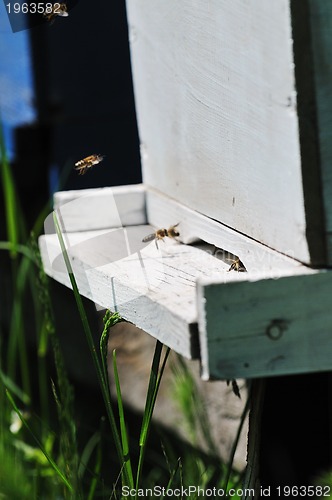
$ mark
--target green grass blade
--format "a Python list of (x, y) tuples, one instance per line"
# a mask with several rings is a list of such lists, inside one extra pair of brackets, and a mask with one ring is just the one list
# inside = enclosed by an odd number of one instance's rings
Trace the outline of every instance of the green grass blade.
[(0, 241), (0, 250), (3, 250), (16, 253), (20, 253), (31, 260), (34, 261), (34, 256), (30, 249), (27, 245), (20, 244), (16, 244), (10, 241)]
[(141, 430), (139, 444), (140, 446), (144, 446), (146, 440), (148, 429), (148, 422), (151, 408), (153, 404), (153, 397), (157, 383), (158, 378), (158, 374), (163, 345), (157, 340), (154, 355), (150, 374), (149, 385), (148, 387), (146, 401)]
[[(96, 351), (90, 326), (85, 312), (83, 304), (74, 275), (62, 234), (58, 219), (54, 210), (53, 214), (53, 218), (56, 231), (69, 277), (80, 316), (82, 322), (85, 335), (96, 371), (98, 379), (101, 389), (114, 441), (121, 467), (125, 460), (122, 450), (120, 438), (111, 404), (109, 388), (107, 380), (105, 380), (103, 364), (101, 363)], [(130, 480), (126, 474), (126, 469), (124, 469), (125, 482), (130, 485)]]
[(170, 352), (170, 348), (167, 348), (165, 356), (162, 365), (160, 369), (159, 368), (163, 346), (163, 344), (157, 341), (152, 365), (148, 390), (141, 431), (140, 438), (140, 446), (144, 446), (146, 442), (147, 437), (156, 400), (161, 380), (167, 360)]
[[(130, 486), (132, 488), (134, 483), (130, 458), (128, 442), (124, 420), (124, 416), (121, 393), (119, 380), (115, 360), (115, 365), (114, 372), (116, 384), (118, 406), (120, 421), (120, 428), (122, 448), (122, 452), (124, 460), (123, 466), (125, 475), (129, 481)], [(119, 322), (123, 321), (120, 315), (117, 313), (110, 314), (112, 313), (107, 310), (103, 319), (104, 327), (100, 340), (100, 348), (104, 381), (108, 388), (108, 394), (110, 394), (109, 382), (107, 365), (108, 347), (108, 341), (110, 328)], [(113, 364), (114, 366), (114, 359)]]
[(167, 348), (160, 370), (159, 368), (163, 346), (164, 345), (157, 340), (152, 364), (148, 389), (140, 436), (139, 444), (140, 448), (139, 459), (136, 480), (136, 495), (135, 499), (137, 500), (142, 473), (147, 441), (148, 436), (155, 404), (160, 384), (162, 377), (171, 348)]
[(17, 398), (21, 400), (21, 401), (24, 405), (28, 406), (31, 402), (30, 396), (24, 392), (21, 388), (17, 386), (17, 384), (0, 369), (0, 379), (4, 386), (14, 394)]
[(8, 389), (6, 389), (6, 395), (8, 399), (14, 410), (22, 422), (22, 423), (27, 429), (41, 451), (51, 466), (55, 471), (60, 479), (64, 483), (71, 493), (73, 493), (73, 488), (65, 476), (52, 458), (47, 452), (38, 438), (32, 430), (16, 405)]
[(180, 467), (180, 459), (178, 459), (177, 461), (176, 468), (175, 466), (171, 472), (171, 474), (168, 483), (166, 487), (166, 491), (172, 487), (174, 479)]
[(19, 241), (19, 216), (17, 208), (16, 193), (14, 182), (10, 169), (10, 166), (7, 157), (3, 133), (2, 125), (0, 122), (0, 163), (4, 200), (6, 220), (7, 238), (14, 247), (10, 250), (11, 257), (16, 257), (17, 253), (15, 249)]
[(218, 452), (213, 438), (211, 434), (211, 427), (205, 404), (199, 388), (185, 362), (182, 357), (177, 356), (172, 366), (173, 378), (173, 395), (179, 407), (190, 436), (190, 440), (193, 445), (197, 445), (200, 436), (203, 437), (210, 454), (217, 456)]
[(10, 326), (9, 339), (7, 351), (8, 375), (13, 379), (15, 378), (17, 363), (17, 358), (19, 358), (23, 389), (27, 394), (31, 394), (31, 389), (30, 374), (26, 343), (25, 326), (23, 309), (24, 303), (24, 295), (28, 278), (31, 268), (31, 260), (23, 256), (16, 271), (16, 277), (14, 285), (14, 295)]
[(101, 435), (99, 431), (96, 431), (91, 437), (85, 446), (83, 451), (81, 455), (79, 467), (78, 471), (78, 475), (81, 479), (84, 475), (91, 456), (95, 448), (100, 444), (101, 440)]
[(108, 341), (110, 328), (116, 324), (123, 321), (120, 315), (116, 312), (112, 314), (109, 310), (107, 310), (103, 319), (104, 327), (100, 339), (100, 348), (102, 367), (103, 375), (105, 382), (109, 387), (108, 370), (107, 366), (108, 348)]
[(121, 435), (122, 445), (123, 454), (125, 458), (125, 466), (127, 470), (127, 474), (131, 482), (130, 487), (132, 488), (134, 487), (134, 483), (132, 470), (129, 452), (129, 446), (128, 437), (124, 413), (121, 391), (116, 359), (116, 352), (117, 351), (113, 350), (113, 365), (114, 377), (116, 388), (119, 417)]
[(97, 444), (97, 453), (95, 466), (93, 472), (93, 478), (91, 481), (89, 490), (87, 500), (93, 500), (95, 495), (95, 493), (98, 483), (101, 470), (102, 462), (102, 446), (101, 441), (99, 435), (99, 441)]

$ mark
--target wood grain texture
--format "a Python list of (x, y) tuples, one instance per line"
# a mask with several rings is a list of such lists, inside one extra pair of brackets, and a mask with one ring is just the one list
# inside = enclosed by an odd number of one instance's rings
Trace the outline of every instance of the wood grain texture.
[(142, 153), (144, 182), (189, 207), (283, 253), (289, 252), (303, 262), (310, 262), (306, 234), (296, 100), (289, 1), (268, 2), (264, 0), (236, 1), (214, 0), (207, 2), (147, 0), (128, 1), (127, 6), (129, 20), (134, 84)]
[[(102, 307), (118, 311), (122, 316), (187, 358), (198, 357), (198, 347), (196, 291), (197, 277), (222, 276), (227, 280), (229, 264), (211, 255), (210, 246), (199, 247), (184, 245), (172, 240), (159, 243), (157, 248), (154, 241), (147, 244), (142, 243), (142, 238), (151, 232), (151, 226), (144, 225), (106, 230), (66, 233), (64, 237), (80, 293)], [(48, 234), (40, 238), (39, 242), (44, 268), (47, 274), (65, 285), (71, 287), (56, 234)]]
[[(151, 188), (147, 188), (146, 193), (146, 199), (147, 215), (149, 223), (157, 228), (162, 227), (168, 227), (179, 222), (178, 229), (180, 233), (179, 240), (185, 244), (189, 244), (193, 242), (202, 241), (208, 243), (217, 247), (216, 251), (221, 257), (222, 253), (217, 249), (222, 249), (240, 258), (246, 268), (250, 273), (257, 272), (265, 273), (266, 278), (270, 273), (274, 276), (280, 270), (285, 270), (292, 269), (292, 273), (302, 272), (303, 267), (299, 262), (273, 250), (245, 236), (234, 230), (187, 207), (173, 199), (156, 190)], [(292, 249), (289, 247), (288, 254), (292, 255)]]
[(296, 276), (283, 276), (273, 280), (258, 276), (252, 277), (248, 272), (247, 281), (228, 283), (201, 283), (198, 287), (198, 307), (202, 365), (204, 378), (223, 378), (227, 379), (239, 377), (251, 378), (276, 375), (313, 372), (331, 370), (332, 364), (331, 356), (332, 342), (332, 319), (330, 303), (332, 288), (332, 271), (311, 271), (308, 275)]
[[(198, 357), (200, 351), (204, 377), (229, 378), (248, 377), (297, 372), (305, 369), (309, 371), (317, 368), (316, 360), (306, 365), (306, 344), (302, 342), (302, 328), (314, 328), (316, 322), (328, 320), (325, 298), (330, 292), (324, 281), (325, 273), (319, 273), (301, 265), (295, 260), (278, 253), (206, 217), (151, 189), (145, 193), (149, 218), (154, 225), (138, 225), (95, 230), (68, 232), (66, 220), (62, 226), (63, 235), (80, 293), (102, 307), (118, 311), (123, 317), (187, 358)], [(41, 237), (39, 241), (44, 268), (48, 275), (70, 287), (70, 283), (56, 234), (49, 233)], [(285, 334), (286, 344), (290, 357), (285, 357), (285, 340), (272, 341), (256, 330), (258, 326), (280, 318), (293, 328), (290, 340)], [(168, 238), (164, 241), (143, 243), (142, 239), (159, 227), (168, 227), (178, 222), (180, 235), (176, 240)], [(248, 272), (230, 272), (229, 252), (242, 260)], [(93, 222), (99, 218), (93, 197), (85, 196), (85, 209)], [(68, 203), (58, 207), (68, 206), (69, 221), (76, 221), (76, 204)], [(317, 346), (317, 358), (322, 368), (327, 366), (321, 362), (321, 351)], [(317, 308), (309, 306), (315, 290)], [(131, 213), (130, 197), (127, 197), (128, 205), (125, 212)], [(292, 361), (297, 348), (298, 361)], [(245, 352), (245, 361), (237, 358)], [(260, 351), (257, 346), (257, 338), (260, 339)], [(326, 338), (324, 329), (320, 339)], [(261, 356), (255, 359), (262, 348)]]

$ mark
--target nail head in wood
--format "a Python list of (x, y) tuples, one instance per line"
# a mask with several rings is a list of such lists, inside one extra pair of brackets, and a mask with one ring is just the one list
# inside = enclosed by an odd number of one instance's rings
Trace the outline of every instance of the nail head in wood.
[(271, 321), (266, 330), (266, 335), (272, 340), (279, 340), (282, 336), (287, 327), (287, 323), (283, 320), (275, 319)]

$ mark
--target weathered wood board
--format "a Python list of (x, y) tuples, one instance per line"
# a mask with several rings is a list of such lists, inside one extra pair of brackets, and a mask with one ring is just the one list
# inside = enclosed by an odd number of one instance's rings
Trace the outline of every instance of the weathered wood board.
[[(227, 279), (229, 265), (219, 259), (212, 256), (208, 244), (205, 249), (184, 245), (174, 241), (159, 242), (157, 249), (154, 241), (142, 244), (142, 238), (154, 230), (149, 226), (138, 226), (81, 232), (65, 233), (64, 237), (74, 274), (80, 293), (102, 307), (118, 312), (126, 319), (172, 348), (177, 352), (189, 358), (198, 357), (197, 313), (196, 298), (196, 281), (199, 276), (222, 275)], [(47, 274), (67, 286), (71, 287), (56, 233), (40, 237), (39, 243), (44, 267)]]
[[(118, 311), (122, 316), (187, 358), (199, 357), (200, 350), (204, 376), (210, 373), (210, 360), (208, 354), (211, 344), (217, 355), (223, 356), (224, 332), (218, 327), (219, 315), (215, 315), (215, 322), (210, 319), (206, 322), (205, 307), (210, 315), (210, 304), (216, 304), (213, 296), (205, 297), (205, 291), (216, 290), (217, 298), (221, 289), (227, 291), (218, 304), (220, 310), (227, 306), (234, 289), (241, 298), (250, 281), (263, 279), (272, 297), (276, 292), (276, 300), (281, 295), (275, 285), (287, 276), (292, 276), (301, 282), (303, 275), (315, 273), (296, 261), (269, 249), (151, 189), (144, 193), (142, 186), (129, 186), (127, 194), (125, 188), (101, 192), (104, 196), (102, 212), (105, 204), (118, 216), (106, 215), (108, 221), (114, 221), (112, 228), (81, 230), (81, 222), (78, 215), (83, 211), (86, 216), (86, 225), (90, 227), (103, 223), (104, 213), (97, 212), (99, 191), (68, 193), (57, 193), (56, 211), (63, 230), (63, 235), (80, 293), (102, 307)], [(45, 235), (40, 238), (40, 248), (45, 271), (56, 280), (70, 287), (70, 282), (57, 236), (49, 225), (52, 215), (47, 220)], [(119, 221), (125, 220), (127, 213), (136, 222), (145, 216), (145, 205), (158, 226), (165, 227), (179, 222), (180, 236), (175, 240), (167, 238), (156, 245), (154, 241), (143, 243), (142, 239), (154, 230), (150, 225), (137, 225), (119, 226)], [(252, 311), (247, 308), (238, 315), (238, 304), (230, 305), (229, 314), (239, 319), (241, 324), (250, 324)], [(231, 257), (239, 256), (246, 267), (247, 273), (230, 272)], [(116, 192), (126, 203), (117, 205), (116, 210), (113, 204)], [(288, 311), (288, 293), (286, 288), (281, 300)], [(233, 369), (237, 376), (243, 376), (243, 368), (241, 364)], [(246, 369), (246, 377), (255, 376), (256, 372)], [(197, 292), (197, 281), (206, 285)], [(213, 345), (216, 333), (221, 343)], [(237, 330), (232, 328), (232, 334), (237, 335)], [(224, 378), (225, 374), (220, 372), (219, 377)], [(225, 350), (225, 357), (231, 353)], [(271, 353), (274, 347), (271, 343)]]
[(287, 253), (307, 264), (315, 260), (310, 254), (307, 241), (308, 229), (306, 223), (302, 179), (294, 65), (290, 1), (267, 2), (263, 0), (213, 0), (209, 2), (192, 1), (128, 0), (127, 5), (129, 23), (134, 83), (142, 156), (144, 182), (189, 207), (283, 253)]
[[(55, 194), (55, 205), (81, 293), (100, 305), (120, 312), (124, 317), (188, 358), (199, 356), (200, 347), (203, 376), (207, 378), (247, 378), (331, 369), (329, 332), (331, 326), (328, 299), (331, 295), (331, 276), (329, 272), (311, 270), (300, 263), (325, 266), (332, 264), (331, 145), (332, 102), (329, 91), (332, 72), (331, 45), (332, 8), (321, 0), (309, 0), (304, 4), (290, 0), (267, 2), (263, 0), (212, 0), (208, 2), (127, 0), (135, 91), (141, 145), (144, 185)], [(68, 286), (69, 282), (50, 216), (46, 224), (46, 235), (39, 240), (46, 273)], [(181, 234), (177, 241), (142, 244), (142, 238), (155, 229), (177, 225)], [(248, 273), (228, 272), (231, 260), (238, 256)]]
[[(256, 272), (260, 272), (264, 273), (266, 278), (271, 272), (274, 277), (278, 271), (292, 269), (294, 273), (301, 272), (304, 268), (299, 262), (273, 250), (231, 229), (224, 225), (197, 212), (156, 190), (151, 188), (146, 188), (146, 206), (148, 221), (155, 227), (168, 227), (179, 222), (180, 239), (183, 243), (188, 244), (199, 241), (203, 241), (215, 246), (217, 255), (220, 253), (217, 249), (223, 249), (224, 251), (240, 258), (247, 270), (251, 273)], [(292, 255), (292, 249), (289, 247), (288, 254)]]
[(332, 271), (314, 271), (310, 274), (299, 276), (290, 275), (271, 280), (258, 275), (242, 277), (243, 282), (225, 283), (201, 280), (198, 286), (198, 305), (201, 357), (204, 378), (230, 379), (236, 377), (252, 378), (286, 374), (304, 373), (331, 370), (332, 330), (331, 298), (332, 294)]

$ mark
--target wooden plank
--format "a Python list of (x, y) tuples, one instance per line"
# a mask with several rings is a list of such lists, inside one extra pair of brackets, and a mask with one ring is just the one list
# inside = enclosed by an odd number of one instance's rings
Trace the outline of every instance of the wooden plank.
[[(118, 311), (122, 316), (187, 358), (198, 357), (196, 287), (197, 277), (222, 275), (227, 281), (229, 264), (213, 256), (211, 246), (200, 247), (185, 245), (169, 239), (165, 242), (160, 242), (158, 250), (154, 241), (142, 244), (142, 238), (151, 232), (152, 227), (144, 225), (122, 228), (70, 233), (64, 234), (75, 276), (81, 294), (103, 307)], [(56, 234), (49, 234), (39, 238), (39, 242), (44, 268), (47, 274), (70, 288), (70, 284)]]
[[(180, 241), (186, 244), (199, 241), (203, 241), (232, 254), (239, 257), (244, 264), (248, 272), (252, 273), (257, 272), (264, 273), (267, 278), (271, 273), (274, 277), (278, 271), (292, 269), (293, 273), (302, 272), (303, 267), (299, 262), (280, 253), (276, 252), (212, 219), (209, 218), (187, 207), (173, 199), (152, 188), (147, 188), (146, 195), (147, 215), (149, 223), (155, 227), (168, 227), (179, 222)], [(290, 247), (287, 252), (290, 256), (293, 253)], [(217, 249), (217, 254), (222, 255)]]
[(131, 49), (136, 102), (141, 143), (144, 182), (189, 207), (283, 253), (307, 263), (312, 262), (307, 242), (296, 99), (289, 0), (282, 0), (271, 3), (264, 0), (212, 0), (208, 3), (181, 1), (144, 0), (132, 2), (128, 0), (127, 5), (130, 28)]
[[(79, 190), (59, 192), (54, 194), (54, 208), (57, 209), (58, 215), (61, 219), (65, 232), (86, 231), (98, 229), (146, 224), (145, 195), (145, 187), (141, 185), (133, 185)], [(46, 232), (51, 232), (47, 225)], [(52, 220), (49, 226), (52, 227)]]
[[(324, 279), (331, 274), (315, 271), (240, 234), (192, 210), (154, 190), (148, 188), (146, 195), (148, 217), (157, 229), (179, 223), (180, 236), (176, 240), (167, 238), (156, 245), (154, 240), (143, 244), (142, 239), (154, 230), (150, 225), (138, 225), (98, 230), (67, 232), (66, 220), (62, 229), (80, 293), (102, 307), (118, 311), (122, 316), (187, 358), (198, 357), (200, 347), (204, 378), (243, 378), (315, 370), (328, 368), (317, 345), (314, 359), (307, 363), (307, 343), (303, 342), (302, 329), (314, 329), (320, 320), (328, 325), (325, 298), (330, 294)], [(70, 283), (57, 237), (52, 230), (40, 239), (41, 254), (45, 271), (56, 280), (70, 287)], [(240, 258), (248, 272), (228, 272), (230, 267), (229, 253)], [(274, 320), (281, 320), (286, 334), (276, 340), (269, 338), (260, 329), (264, 324), (272, 338), (278, 326)], [(85, 196), (85, 209), (93, 221), (100, 217), (93, 200), (89, 211), (89, 196)], [(71, 214), (69, 209), (77, 210), (75, 203), (59, 204), (58, 211), (67, 205), (69, 221), (75, 221), (77, 214)], [(321, 341), (326, 340), (326, 331), (317, 334)], [(130, 198), (125, 213), (131, 213)], [(314, 292), (315, 302), (309, 303)], [(68, 198), (76, 200), (74, 192)], [(225, 332), (221, 325), (227, 325)], [(244, 354), (245, 360), (239, 359)]]
[(198, 310), (203, 378), (222, 378), (227, 379), (240, 377), (247, 378), (287, 374), (302, 373), (331, 370), (332, 364), (332, 317), (330, 303), (332, 291), (332, 271), (310, 271), (308, 275), (279, 277), (275, 279), (246, 275), (241, 277), (242, 282), (224, 283), (201, 281), (198, 286)]

